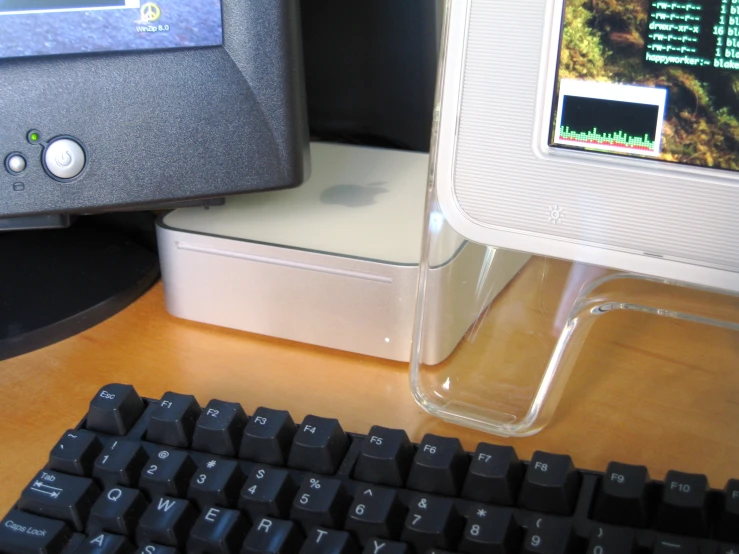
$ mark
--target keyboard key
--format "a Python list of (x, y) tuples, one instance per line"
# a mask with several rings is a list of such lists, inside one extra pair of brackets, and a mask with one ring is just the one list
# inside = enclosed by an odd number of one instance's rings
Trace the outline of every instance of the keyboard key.
[(140, 519), (136, 534), (137, 543), (141, 544), (150, 542), (183, 549), (186, 543), (189, 533), (197, 518), (198, 514), (191, 504), (186, 500), (163, 496), (154, 499)]
[(230, 508), (236, 507), (241, 489), (246, 479), (236, 460), (226, 460), (211, 458), (205, 460), (197, 469), (191, 479), (188, 489), (187, 498), (193, 501), (200, 510), (204, 510), (208, 506), (220, 506)]
[(299, 551), (303, 541), (303, 536), (294, 522), (270, 518), (254, 519), (254, 524), (249, 532), (241, 550), (241, 554), (292, 554)]
[(580, 474), (575, 470), (570, 455), (559, 455), (536, 451), (533, 456), (526, 471), (519, 499), (519, 506), (530, 510), (555, 514), (568, 515), (573, 512), (579, 489)]
[(570, 521), (565, 519), (545, 518), (538, 518), (534, 525), (529, 528), (525, 536), (521, 550), (521, 554), (566, 554), (573, 551), (573, 538), (572, 525)]
[(727, 483), (724, 489), (724, 498), (720, 515), (715, 532), (716, 537), (720, 540), (739, 543), (739, 480), (731, 479)]
[(397, 487), (404, 487), (414, 456), (414, 448), (405, 431), (373, 426), (367, 436), (362, 443), (359, 456), (356, 463), (353, 476), (357, 480)]
[(629, 529), (616, 527), (597, 527), (591, 532), (586, 552), (586, 554), (630, 554), (634, 551), (636, 537), (633, 529)]
[(254, 467), (247, 481), (241, 491), (238, 503), (239, 509), (248, 512), (253, 522), (264, 516), (269, 516), (277, 518), (285, 518), (289, 517), (290, 508), (298, 488), (291, 475), (287, 470), (258, 465)]
[(163, 445), (185, 448), (189, 447), (196, 423), (202, 411), (194, 396), (167, 392), (152, 411), (146, 435), (146, 440)]
[(139, 488), (147, 494), (149, 498), (166, 495), (171, 496), (184, 497), (190, 480), (197, 468), (187, 452), (171, 449), (161, 449), (151, 456), (142, 471), (139, 481)]
[(349, 508), (346, 522), (344, 528), (355, 535), (361, 545), (366, 544), (371, 537), (380, 537), (388, 539), (398, 539), (402, 528), (402, 523), (405, 518), (407, 510), (398, 499), (396, 490), (373, 486), (357, 487), (353, 504)]
[(131, 385), (115, 384), (109, 384), (99, 390), (90, 403), (89, 409), (86, 419), (86, 428), (92, 430), (119, 436), (126, 435), (134, 424), (144, 412), (145, 406), (143, 401)]
[(91, 432), (86, 430), (68, 430), (52, 449), (48, 465), (49, 469), (83, 477), (91, 475), (95, 460), (103, 448), (102, 442)]
[(105, 487), (121, 486), (128, 487), (137, 487), (141, 472), (148, 459), (145, 449), (138, 442), (119, 440), (108, 444), (99, 455), (94, 464), (92, 476)]
[(295, 520), (300, 522), (306, 535), (314, 525), (337, 529), (342, 527), (351, 499), (341, 481), (335, 479), (325, 478), (315, 475), (305, 475), (293, 502), (291, 510), (291, 519)]
[(288, 411), (276, 410), (260, 407), (254, 413), (245, 428), (239, 452), (240, 458), (266, 464), (277, 465), (286, 465), (294, 435), (298, 430)]
[(503, 506), (514, 506), (524, 472), (524, 466), (519, 460), (513, 447), (479, 443), (473, 456), (461, 494), (464, 498), (487, 504), (495, 504)]
[(103, 492), (92, 507), (90, 513), (86, 528), (88, 534), (92, 535), (101, 531), (132, 536), (140, 518), (148, 506), (140, 490), (118, 487), (109, 489)]
[(426, 434), (414, 457), (407, 483), (409, 489), (453, 496), (457, 495), (463, 483), (469, 463), (469, 459), (464, 451), (459, 439)]
[(522, 537), (522, 530), (515, 522), (512, 509), (490, 506), (479, 504), (473, 504), (470, 509), (466, 526), (458, 550), (463, 553), (476, 554), (517, 554)]
[(187, 545), (187, 554), (225, 554), (238, 553), (247, 534), (249, 527), (248, 522), (240, 512), (223, 508), (211, 507), (201, 513), (192, 530)]
[(348, 532), (314, 527), (308, 535), (300, 551), (300, 554), (358, 554), (358, 547)]
[(657, 511), (655, 522), (655, 528), (661, 531), (678, 534), (704, 537), (708, 535), (709, 526), (707, 512), (708, 481), (705, 475), (684, 473), (676, 471), (668, 471), (662, 490), (661, 501)]
[(608, 465), (605, 475), (601, 477), (593, 512), (593, 518), (599, 521), (620, 525), (638, 527), (647, 527), (650, 511), (648, 489), (650, 478), (646, 467), (612, 462)]
[(680, 538), (672, 536), (664, 536), (658, 535), (655, 539), (652, 554), (698, 554), (699, 551), (697, 541), (693, 539), (685, 538)]
[(362, 554), (410, 554), (410, 551), (406, 543), (389, 541), (381, 538), (372, 538), (366, 543)]
[(147, 543), (137, 550), (136, 549), (136, 554), (179, 554), (177, 550), (172, 547), (159, 545), (152, 543)]
[(22, 493), (17, 506), (22, 510), (39, 515), (61, 520), (66, 522), (76, 531), (83, 531), (91, 508), (100, 493), (92, 479), (67, 475), (51, 471), (40, 471)]
[(239, 403), (233, 403), (216, 400), (211, 400), (198, 419), (195, 428), (192, 444), (192, 449), (217, 455), (235, 457), (238, 451), (242, 435), (247, 422), (247, 417)]
[(335, 474), (349, 447), (349, 440), (338, 421), (335, 419), (318, 417), (309, 415), (304, 419), (293, 440), (288, 461), (289, 467), (326, 475)]
[(0, 554), (59, 554), (72, 535), (72, 531), (64, 522), (26, 513), (13, 509), (0, 521)]
[(415, 548), (416, 552), (424, 552), (429, 549), (436, 548), (452, 549), (456, 545), (464, 527), (464, 518), (457, 512), (452, 499), (415, 494), (411, 498), (409, 506), (409, 512), (405, 520), (400, 540), (410, 543)]
[(103, 533), (101, 532), (88, 536), (74, 552), (74, 554), (130, 554), (134, 549), (133, 545), (125, 537), (113, 534)]

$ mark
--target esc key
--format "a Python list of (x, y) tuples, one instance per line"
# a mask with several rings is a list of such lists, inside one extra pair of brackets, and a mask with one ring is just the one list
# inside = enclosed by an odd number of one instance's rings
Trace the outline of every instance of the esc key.
[(145, 406), (143, 401), (135, 390), (133, 386), (121, 384), (109, 384), (100, 389), (93, 399), (91, 400), (86, 422), (86, 428), (91, 430), (119, 436), (125, 436), (144, 411)]

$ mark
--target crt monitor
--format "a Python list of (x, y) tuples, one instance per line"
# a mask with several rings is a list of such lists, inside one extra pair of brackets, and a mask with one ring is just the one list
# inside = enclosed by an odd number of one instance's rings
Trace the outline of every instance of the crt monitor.
[(0, 218), (96, 212), (167, 205), (176, 201), (216, 198), (235, 193), (296, 186), (304, 180), (308, 171), (308, 132), (304, 93), (298, 0), (0, 0)]

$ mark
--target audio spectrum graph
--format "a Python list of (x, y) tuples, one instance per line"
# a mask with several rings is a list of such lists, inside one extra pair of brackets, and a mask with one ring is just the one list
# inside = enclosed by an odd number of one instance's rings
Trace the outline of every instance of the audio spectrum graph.
[(553, 143), (557, 145), (604, 151), (627, 153), (645, 156), (659, 156), (667, 90), (660, 88), (587, 81), (561, 80), (556, 124), (554, 128)]
[(584, 132), (579, 132), (566, 127), (560, 127), (559, 134), (560, 139), (564, 141), (570, 141), (576, 143), (586, 143), (595, 146), (603, 146), (603, 145), (650, 151), (654, 150), (655, 141), (650, 139), (646, 134), (642, 137), (633, 137), (622, 131), (618, 131), (614, 133), (600, 133), (597, 128)]

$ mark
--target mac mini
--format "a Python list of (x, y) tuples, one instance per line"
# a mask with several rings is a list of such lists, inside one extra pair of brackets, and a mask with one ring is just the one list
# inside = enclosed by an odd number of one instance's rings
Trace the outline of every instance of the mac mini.
[[(424, 228), (429, 154), (314, 142), (311, 146), (313, 166), (311, 178), (300, 188), (230, 197), (219, 207), (178, 209), (160, 217), (157, 229), (167, 310), (180, 318), (402, 362), (410, 359), (417, 286)], [(434, 322), (424, 361), (436, 365), (450, 355), (480, 312), (524, 266), (529, 256), (507, 251), (497, 251), (461, 239), (452, 231), (439, 252), (435, 252), (428, 283), (431, 298), (439, 299), (425, 307), (439, 314), (426, 320)], [(479, 283), (479, 268), (487, 257), (494, 280), (486, 284)], [(433, 296), (433, 289), (449, 291), (451, 282), (458, 283), (452, 294)]]

